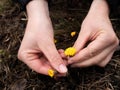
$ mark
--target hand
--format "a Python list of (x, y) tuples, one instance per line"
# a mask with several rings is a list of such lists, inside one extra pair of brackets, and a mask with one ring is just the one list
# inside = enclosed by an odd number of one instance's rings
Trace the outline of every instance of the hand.
[(113, 30), (112, 25), (109, 19), (109, 13), (106, 1), (104, 0), (94, 0), (90, 10), (87, 16), (83, 22), (81, 28), (81, 30), (79, 34), (78, 38), (75, 43), (74, 46), (77, 50), (77, 51), (76, 55), (70, 58), (70, 60), (68, 60), (68, 63), (71, 64), (72, 67), (85, 67), (89, 66), (96, 65), (103, 67), (109, 62), (115, 50), (118, 45), (118, 39)]
[(59, 51), (57, 51), (56, 47), (55, 47), (53, 35), (53, 30), (50, 18), (49, 19), (49, 15), (46, 1), (44, 0), (35, 0), (30, 2), (27, 7), (28, 19), (27, 27), (25, 33), (24, 37), (21, 44), (18, 54), (18, 58), (24, 62), (26, 64), (32, 69), (37, 72), (43, 74), (48, 75), (48, 70), (50, 69), (54, 69), (60, 73), (66, 73), (67, 71), (66, 65), (65, 64), (63, 60), (60, 55)]

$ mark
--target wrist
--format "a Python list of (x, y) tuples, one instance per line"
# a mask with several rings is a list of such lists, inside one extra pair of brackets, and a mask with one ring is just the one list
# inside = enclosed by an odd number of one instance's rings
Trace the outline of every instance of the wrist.
[(93, 0), (92, 4), (90, 8), (89, 13), (91, 13), (97, 15), (109, 16), (109, 8), (107, 3), (106, 0)]
[(26, 30), (31, 31), (42, 31), (40, 30), (44, 31), (49, 30), (53, 30), (52, 23), (50, 20), (42, 21), (29, 19), (27, 23), (27, 25)]
[(41, 28), (45, 27), (43, 28), (47, 27), (51, 27), (52, 25), (51, 20), (49, 16), (48, 4), (46, 0), (32, 0), (32, 1), (28, 3), (27, 7), (28, 21), (28, 26), (30, 26), (31, 28), (31, 26), (35, 28), (40, 28), (41, 26)]
[(49, 18), (49, 15), (48, 4), (46, 0), (33, 0), (30, 2), (29, 3), (26, 8), (27, 8), (28, 20), (31, 19), (29, 20), (33, 19), (31, 20), (36, 20), (36, 21)]

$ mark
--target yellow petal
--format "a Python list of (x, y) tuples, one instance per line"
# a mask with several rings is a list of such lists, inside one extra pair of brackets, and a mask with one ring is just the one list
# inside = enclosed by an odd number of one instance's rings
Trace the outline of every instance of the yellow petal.
[(66, 56), (74, 56), (76, 52), (76, 49), (72, 47), (70, 47), (66, 49), (64, 53), (65, 53)]
[(73, 38), (76, 34), (76, 32), (74, 30), (72, 33), (71, 31), (71, 35)]
[(54, 43), (57, 43), (57, 40), (55, 38)]
[(48, 75), (52, 78), (54, 76), (55, 72), (54, 70), (50, 69), (48, 71)]

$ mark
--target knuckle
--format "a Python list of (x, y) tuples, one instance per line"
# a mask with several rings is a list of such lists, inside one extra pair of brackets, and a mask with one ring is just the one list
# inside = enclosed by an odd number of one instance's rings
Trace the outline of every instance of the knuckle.
[(54, 62), (55, 63), (56, 62), (57, 64), (60, 59), (59, 56), (53, 56), (55, 55), (51, 56), (50, 62)]
[(97, 65), (98, 63), (98, 61), (96, 60), (94, 60), (93, 65)]
[(119, 43), (119, 41), (116, 35), (111, 35), (111, 37), (109, 39), (110, 43), (116, 45), (120, 44)]
[[(96, 64), (100, 67), (104, 67), (103, 68), (108, 64), (108, 62), (104, 62), (103, 60), (103, 62)], [(109, 61), (109, 60), (108, 59), (108, 61)]]
[(24, 60), (22, 59), (26, 58), (26, 53), (23, 51), (18, 51), (18, 52), (17, 56), (19, 60)]
[(21, 52), (19, 50), (17, 55), (18, 59), (21, 59)]
[(120, 39), (116, 38), (116, 46), (120, 45), (119, 44), (119, 40)]
[(103, 67), (103, 68), (108, 64), (98, 64), (99, 67)]
[(89, 58), (91, 58), (95, 56), (96, 54), (96, 49), (93, 47), (87, 47), (88, 50), (87, 50), (89, 54)]

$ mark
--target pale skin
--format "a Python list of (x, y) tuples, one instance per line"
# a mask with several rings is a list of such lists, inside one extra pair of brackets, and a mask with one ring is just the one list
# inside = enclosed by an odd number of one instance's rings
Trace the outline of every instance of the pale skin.
[[(115, 50), (119, 43), (119, 41), (115, 34), (111, 23), (109, 17), (109, 9), (106, 1), (104, 0), (94, 0), (92, 4), (89, 12), (82, 24), (80, 33), (79, 34), (78, 38), (75, 43), (74, 46), (77, 50), (77, 54), (68, 61), (68, 63), (72, 65), (72, 67), (85, 67), (89, 66), (96, 65), (103, 67), (109, 62)], [(86, 43), (88, 43), (89, 41), (89, 43), (85, 48)]]
[(48, 70), (50, 69), (54, 69), (58, 71), (60, 73), (66, 73), (67, 71), (67, 70), (66, 66), (61, 57), (58, 50), (56, 48), (54, 42), (53, 34), (53, 30), (50, 18), (49, 16), (48, 7), (47, 1), (43, 0), (33, 0), (27, 5), (28, 21), (27, 26), (25, 32), (25, 34), (20, 47), (18, 54), (18, 58), (24, 62), (26, 64), (32, 69), (37, 72), (43, 74), (48, 75)]
[[(50, 17), (49, 16), (48, 6), (47, 1), (43, 0), (32, 0), (27, 6), (28, 21), (24, 37), (21, 44), (18, 54), (18, 58), (26, 64), (32, 69), (37, 72), (46, 75), (48, 75), (48, 70), (50, 69), (54, 69), (60, 73), (60, 74), (64, 74), (67, 73), (67, 65), (71, 65), (73, 67), (86, 67), (94, 65), (97, 65), (103, 67), (109, 62), (115, 50), (118, 45), (119, 41), (112, 27), (109, 17), (109, 11), (108, 6), (105, 0), (93, 0), (93, 2), (87, 16), (86, 17), (83, 22), (81, 28), (79, 35), (73, 47), (75, 47), (77, 51), (76, 55), (70, 58), (66, 61), (62, 58), (64, 58), (64, 51), (62, 50), (57, 50), (55, 46), (54, 41), (53, 29)], [(87, 44), (89, 41), (89, 43), (86, 47), (86, 42)]]

